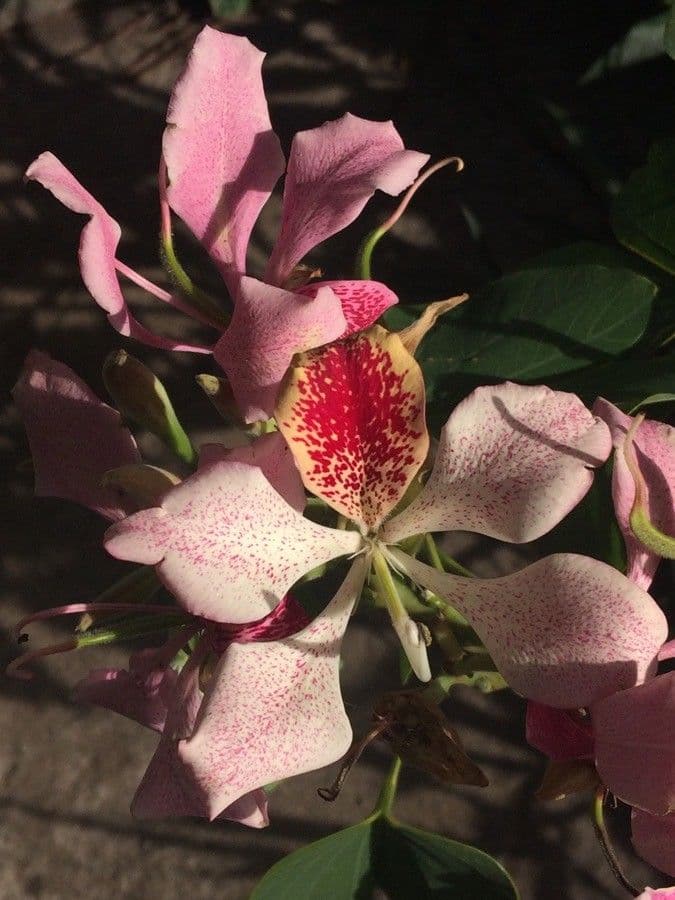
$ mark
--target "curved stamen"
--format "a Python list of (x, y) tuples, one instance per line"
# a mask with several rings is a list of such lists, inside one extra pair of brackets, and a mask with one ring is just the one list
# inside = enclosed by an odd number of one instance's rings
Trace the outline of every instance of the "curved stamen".
[(30, 651), (19, 656), (15, 659), (7, 666), (5, 671), (8, 676), (17, 678), (23, 680), (29, 680), (33, 678), (33, 673), (29, 671), (21, 671), (24, 666), (33, 661), (40, 658), (77, 649), (78, 645), (78, 639), (71, 639), (71, 640)]
[(462, 159), (458, 157), (447, 157), (434, 164), (422, 173), (406, 192), (402, 200), (389, 218), (380, 226), (374, 230), (365, 238), (357, 259), (357, 273), (359, 278), (371, 280), (371, 258), (374, 248), (379, 241), (399, 220), (407, 208), (414, 195), (427, 179), (441, 169), (454, 163), (458, 174), (465, 167)]
[(45, 620), (59, 616), (85, 613), (112, 612), (134, 612), (151, 614), (156, 613), (170, 613), (174, 611), (165, 605), (149, 604), (93, 602), (85, 603), (68, 604), (39, 611), (26, 616), (17, 623), (13, 630), (15, 637), (19, 638), (24, 628), (29, 624), (36, 621)]

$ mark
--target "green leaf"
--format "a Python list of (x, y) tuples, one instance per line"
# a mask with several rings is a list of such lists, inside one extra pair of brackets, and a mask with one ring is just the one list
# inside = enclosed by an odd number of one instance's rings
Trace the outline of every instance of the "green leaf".
[(657, 58), (664, 53), (664, 29), (667, 19), (673, 15), (664, 11), (635, 23), (620, 40), (611, 46), (607, 52), (595, 60), (579, 81), (582, 86), (614, 72)]
[(557, 389), (575, 392), (590, 405), (597, 396), (603, 396), (624, 410), (632, 409), (648, 395), (675, 391), (675, 353), (648, 359), (636, 358), (627, 359), (622, 358), (603, 364), (591, 366), (579, 371), (546, 381), (550, 386)]
[(612, 211), (612, 226), (619, 241), (631, 250), (671, 273), (675, 273), (675, 138), (652, 144), (646, 165), (633, 173), (616, 199)]
[(214, 16), (226, 18), (241, 15), (248, 11), (250, 4), (249, 0), (209, 0), (209, 4)]
[(629, 415), (633, 415), (643, 407), (667, 403), (675, 401), (675, 393), (667, 392), (665, 393), (661, 393), (653, 394), (645, 398), (629, 411)]
[(666, 23), (664, 36), (665, 50), (671, 58), (675, 59), (675, 5), (672, 5)]
[(371, 868), (371, 841), (372, 823), (370, 819), (361, 823), (328, 836), (291, 854), (273, 866), (254, 890), (249, 900), (326, 900), (371, 900), (374, 884)]
[(381, 814), (375, 814), (363, 822), (322, 839), (290, 855), (271, 868), (252, 893), (251, 900), (323, 900), (371, 900), (376, 885), (392, 899), (411, 898), (420, 900), (517, 900), (518, 894), (508, 874), (498, 862), (477, 849), (435, 834), (400, 824)]
[(473, 847), (381, 817), (374, 822), (373, 828), (376, 883), (392, 898), (415, 898), (419, 900), (506, 900), (515, 900), (518, 896), (515, 886), (502, 866), (493, 858)]
[[(634, 345), (641, 338), (647, 325), (657, 288), (650, 280), (625, 269), (591, 265), (533, 268), (502, 278), (488, 285), (461, 307), (449, 313), (432, 331), (420, 348), (419, 359), (424, 371), (429, 395), (432, 425), (440, 424), (459, 400), (478, 385), (508, 379), (533, 383), (548, 382), (552, 377), (613, 359)], [(400, 328), (417, 314), (409, 308), (392, 310), (387, 317), (389, 327)]]

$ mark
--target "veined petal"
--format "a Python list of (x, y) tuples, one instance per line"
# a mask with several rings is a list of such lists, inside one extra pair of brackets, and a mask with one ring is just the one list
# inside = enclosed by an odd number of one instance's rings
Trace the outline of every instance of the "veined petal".
[[(660, 816), (653, 815), (638, 809), (634, 809), (631, 816), (632, 843), (638, 855), (659, 870), (675, 877), (675, 814)], [(648, 889), (642, 897), (657, 900), (675, 900), (675, 887), (656, 890)]]
[[(675, 536), (675, 429), (661, 422), (644, 420), (633, 438), (633, 447), (638, 466), (644, 479), (646, 499), (645, 506), (650, 520), (661, 531)], [(627, 433), (631, 426), (633, 419), (602, 398), (598, 398), (592, 410), (608, 424), (615, 448), (612, 490), (616, 516), (625, 541), (628, 560), (628, 577), (644, 588), (648, 588), (661, 558), (643, 546), (633, 534), (629, 520), (635, 497), (635, 482), (629, 470), (622, 448)]]
[(223, 654), (209, 686), (192, 736), (180, 744), (180, 757), (205, 798), (212, 818), (249, 791), (272, 781), (320, 768), (340, 758), (351, 745), (352, 731), (340, 694), (339, 675), (340, 647), (354, 604), (361, 593), (369, 562), (362, 556), (355, 560), (341, 588), (323, 612), (305, 629), (291, 638), (265, 643), (234, 644)]
[(38, 182), (52, 193), (57, 199), (74, 212), (89, 216), (90, 220), (82, 230), (79, 252), (79, 261), (81, 273), (85, 285), (98, 305), (107, 313), (110, 325), (122, 335), (131, 337), (147, 345), (165, 349), (210, 353), (210, 348), (185, 344), (152, 333), (139, 323), (130, 313), (120, 287), (116, 267), (116, 253), (121, 234), (120, 226), (52, 153), (44, 152), (28, 168), (24, 177)]
[(130, 506), (113, 490), (101, 486), (103, 474), (111, 468), (139, 462), (140, 458), (134, 438), (122, 422), (118, 412), (101, 401), (69, 367), (36, 350), (31, 350), (12, 393), (27, 431), (35, 470), (35, 491), (38, 496), (51, 496), (72, 500), (94, 510), (109, 519), (120, 519), (137, 507)]
[(201, 447), (199, 457), (200, 468), (225, 460), (244, 463), (259, 467), (267, 479), (289, 505), (300, 513), (304, 510), (306, 499), (303, 485), (292, 454), (282, 434), (277, 431), (257, 437), (251, 444), (230, 449), (218, 444), (209, 444)]
[(270, 286), (247, 276), (241, 280), (238, 298), (231, 323), (216, 345), (214, 352), (215, 359), (226, 373), (242, 414), (247, 422), (268, 418), (272, 415), (281, 380), (288, 369), (295, 353), (325, 344), (339, 337), (347, 327), (339, 300), (329, 287), (321, 288), (313, 299)]
[(658, 815), (665, 815), (675, 811), (675, 671), (658, 676), (642, 684), (601, 699), (591, 707), (596, 750), (596, 766), (604, 783), (615, 795), (628, 804)]
[(667, 620), (654, 600), (615, 569), (591, 558), (573, 554), (553, 554), (511, 575), (489, 579), (465, 578), (436, 571), (395, 548), (387, 552), (394, 563), (415, 581), (448, 601), (467, 618), (482, 640), (511, 689), (538, 703), (568, 709), (583, 707), (600, 698), (643, 681), (655, 671), (658, 651), (667, 634)]
[(251, 231), (261, 209), (284, 169), (284, 159), (277, 136), (272, 132), (261, 76), (261, 65), (265, 55), (243, 37), (222, 33), (207, 26), (198, 35), (184, 71), (174, 88), (169, 106), (163, 148), (169, 179), (167, 195), (171, 207), (192, 230), (216, 263), (234, 295), (239, 276), (245, 273), (246, 251)]
[(266, 281), (281, 285), (307, 252), (354, 221), (377, 188), (396, 196), (412, 182), (430, 157), (426, 154), (405, 150), (401, 138), (391, 122), (376, 122), (359, 118), (348, 113), (337, 120), (327, 122), (317, 128), (297, 133), (292, 144), (284, 190), (281, 230), (267, 268)]
[(346, 330), (338, 337), (345, 337), (372, 326), (387, 309), (398, 303), (398, 297), (385, 285), (379, 282), (366, 280), (315, 281), (296, 290), (298, 294), (315, 297), (322, 287), (329, 287), (340, 301), (346, 323)]
[(429, 439), (424, 418), (424, 385), (421, 369), (396, 336), (375, 325), (366, 332), (297, 357), (280, 393), (276, 414), (278, 424), (294, 455), (305, 486), (345, 516), (369, 529), (375, 529), (400, 500), (426, 457)]
[(109, 528), (105, 538), (106, 549), (115, 557), (155, 565), (162, 581), (188, 611), (216, 622), (237, 624), (259, 619), (271, 611), (296, 580), (315, 567), (339, 556), (357, 552), (362, 540), (355, 532), (339, 531), (314, 524), (290, 507), (270, 484), (258, 467), (226, 460), (199, 471), (167, 494), (160, 507), (142, 511)]
[(594, 751), (593, 737), (589, 718), (582, 719), (576, 711), (560, 709), (529, 701), (527, 705), (526, 722), (526, 739), (529, 744), (556, 762), (593, 758)]
[(447, 530), (468, 530), (515, 543), (531, 541), (546, 533), (561, 521), (586, 494), (593, 481), (592, 468), (603, 464), (611, 450), (610, 435), (604, 423), (592, 415), (575, 395), (551, 390), (542, 386), (527, 387), (508, 382), (500, 386), (478, 388), (454, 410), (443, 429), (433, 471), (423, 491), (404, 511), (385, 525), (384, 536), (388, 542), (395, 542), (416, 533)]

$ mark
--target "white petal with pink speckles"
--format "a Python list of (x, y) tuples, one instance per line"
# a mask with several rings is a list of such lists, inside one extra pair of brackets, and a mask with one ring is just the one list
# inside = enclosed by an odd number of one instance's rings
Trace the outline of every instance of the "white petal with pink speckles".
[(611, 441), (606, 425), (591, 414), (575, 395), (551, 390), (543, 386), (526, 387), (507, 382), (499, 386), (478, 388), (457, 407), (443, 429), (433, 470), (425, 489), (405, 510), (386, 525), (383, 535), (387, 542), (395, 542), (413, 534), (429, 531), (467, 530), (518, 543), (536, 539), (558, 524), (583, 497), (593, 483), (592, 469), (605, 462), (611, 450)]
[(161, 507), (142, 511), (116, 524), (107, 531), (105, 547), (114, 557), (156, 566), (160, 579), (190, 613), (216, 621), (236, 624), (260, 619), (272, 610), (294, 582), (316, 566), (359, 549), (362, 539), (354, 532), (333, 530), (310, 522), (289, 506), (266, 479), (258, 467), (239, 462), (223, 461), (198, 472), (166, 495)]
[(490, 579), (464, 578), (442, 573), (397, 550), (389, 550), (390, 557), (410, 578), (447, 600), (466, 617), (488, 649), (502, 675), (516, 692), (539, 703), (570, 709), (589, 705), (592, 701), (642, 681), (654, 672), (658, 651), (667, 634), (667, 620), (654, 600), (615, 569), (591, 558), (573, 554), (550, 555), (511, 575)]
[(207, 692), (192, 736), (179, 744), (179, 754), (207, 803), (212, 817), (251, 790), (269, 782), (325, 766), (342, 756), (351, 744), (352, 730), (340, 695), (339, 672), (340, 645), (353, 607), (362, 589), (368, 564), (364, 557), (358, 557), (338, 593), (326, 608), (307, 628), (290, 638), (266, 643), (234, 644), (222, 656)]

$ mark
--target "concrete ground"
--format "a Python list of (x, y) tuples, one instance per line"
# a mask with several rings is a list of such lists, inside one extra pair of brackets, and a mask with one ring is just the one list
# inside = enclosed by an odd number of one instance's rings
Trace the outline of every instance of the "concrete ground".
[[(546, 249), (575, 239), (607, 237), (604, 185), (642, 159), (673, 85), (645, 64), (631, 72), (630, 86), (648, 85), (628, 124), (614, 101), (622, 81), (590, 88), (580, 100), (573, 81), (618, 37), (635, 12), (576, 4), (556, 16), (527, 3), (432, 2), (397, 12), (396, 3), (258, 2), (255, 13), (231, 26), (270, 52), (265, 72), (273, 121), (287, 149), (293, 133), (350, 110), (366, 117), (395, 120), (408, 146), (440, 155), (460, 154), (468, 164), (461, 179), (442, 174), (420, 197), (394, 237), (377, 251), (375, 268), (405, 299), (430, 300), (468, 289)], [(99, 366), (105, 354), (121, 344), (80, 283), (75, 254), (81, 223), (38, 188), (20, 183), (25, 166), (43, 149), (54, 150), (123, 225), (122, 257), (151, 277), (162, 278), (156, 255), (155, 171), (168, 91), (204, 18), (174, 2), (18, 0), (1, 8), (0, 207), (2, 222), (2, 404), (29, 347), (38, 346), (70, 364), (103, 396)], [(0, 679), (0, 899), (5, 900), (177, 900), (182, 897), (244, 899), (264, 871), (283, 854), (368, 814), (389, 759), (385, 747), (369, 749), (335, 805), (318, 800), (315, 788), (330, 781), (331, 772), (315, 773), (282, 784), (271, 798), (271, 827), (253, 832), (228, 823), (133, 821), (127, 807), (157, 739), (119, 716), (73, 704), (68, 689), (90, 668), (124, 663), (128, 648), (116, 647), (48, 660), (30, 684)], [(405, 821), (474, 843), (501, 859), (520, 885), (524, 900), (588, 900), (625, 896), (608, 871), (587, 820), (586, 799), (542, 806), (530, 798), (542, 772), (542, 760), (522, 745), (524, 705), (509, 694), (487, 697), (459, 688), (447, 710), (471, 754), (491, 778), (489, 788), (445, 790), (411, 771), (403, 780), (396, 813)], [(94, 597), (123, 567), (106, 557), (99, 545), (103, 525), (93, 514), (53, 500), (32, 500), (30, 478), (15, 469), (27, 454), (23, 430), (10, 405), (2, 410), (0, 449), (6, 474), (0, 517), (4, 561), (1, 614), (7, 659), (17, 651), (9, 635), (13, 622), (34, 609)], [(373, 691), (396, 682), (396, 649), (389, 634), (358, 623), (348, 632), (344, 691), (357, 721), (365, 721)], [(189, 431), (205, 439), (219, 427), (207, 402), (193, 386), (194, 359), (140, 352), (167, 382)], [(358, 239), (392, 204), (379, 197), (357, 225), (329, 243), (318, 257), (329, 278), (347, 274)], [(597, 126), (607, 171), (588, 163), (593, 154), (583, 142), (571, 152), (545, 111), (543, 99), (578, 114), (586, 135)], [(518, 566), (518, 555), (495, 548), (461, 543), (456, 551), (485, 575)], [(131, 289), (127, 293), (148, 325), (194, 337), (197, 330)], [(266, 208), (251, 262), (259, 265), (270, 245), (279, 203)], [(654, 874), (627, 855), (636, 883), (655, 882)], [(36, 640), (65, 634), (56, 626), (36, 629)], [(204, 260), (185, 240), (183, 253), (191, 265)]]

